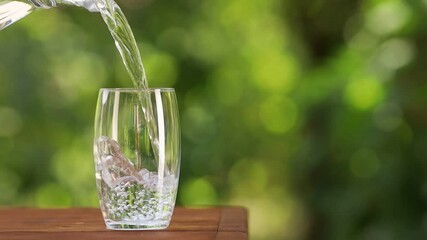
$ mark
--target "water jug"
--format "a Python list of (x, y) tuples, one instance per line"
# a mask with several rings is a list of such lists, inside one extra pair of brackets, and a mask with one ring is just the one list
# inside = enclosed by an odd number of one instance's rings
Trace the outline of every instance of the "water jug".
[(34, 11), (38, 9), (47, 9), (58, 6), (63, 5), (72, 5), (76, 6), (83, 7), (92, 12), (98, 12), (97, 0), (0, 0), (0, 31), (10, 25)]

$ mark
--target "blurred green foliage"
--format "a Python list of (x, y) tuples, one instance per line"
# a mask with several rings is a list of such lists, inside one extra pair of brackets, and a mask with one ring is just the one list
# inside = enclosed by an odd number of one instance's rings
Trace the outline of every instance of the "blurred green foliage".
[[(240, 205), (249, 208), (251, 239), (427, 239), (427, 180), (425, 176), (427, 167), (427, 84), (425, 80), (427, 61), (427, 1), (372, 0), (356, 1), (260, 0), (172, 1), (150, 0), (140, 1), (118, 1), (126, 14), (140, 46), (151, 87), (175, 87), (179, 100), (182, 129), (182, 166), (178, 205)], [(0, 206), (19, 205), (45, 207), (97, 206), (92, 153), (93, 116), (98, 89), (102, 87), (130, 87), (131, 83), (107, 30), (99, 14), (91, 14), (83, 9), (67, 8), (38, 11), (0, 33)]]

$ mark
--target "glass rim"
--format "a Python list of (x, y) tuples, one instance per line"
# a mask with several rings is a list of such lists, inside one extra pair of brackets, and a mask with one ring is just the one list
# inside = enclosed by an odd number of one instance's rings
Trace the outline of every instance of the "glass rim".
[(158, 91), (165, 92), (174, 92), (175, 90), (174, 88), (166, 87), (165, 88), (161, 87), (157, 88), (156, 87), (152, 88), (113, 88), (100, 88), (100, 92), (104, 91), (113, 92), (152, 92)]

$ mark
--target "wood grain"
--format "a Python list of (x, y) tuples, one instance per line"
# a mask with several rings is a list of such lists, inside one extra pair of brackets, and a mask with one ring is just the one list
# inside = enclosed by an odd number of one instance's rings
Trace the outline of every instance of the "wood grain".
[(0, 240), (44, 239), (47, 240), (51, 239), (60, 240), (76, 239), (81, 240), (97, 239), (108, 240), (125, 239), (129, 240), (144, 239), (174, 239), (179, 240), (183, 239), (190, 240), (221, 240), (232, 239), (241, 240), (248, 239), (247, 226), (247, 211), (243, 208), (235, 207), (200, 208), (196, 209), (176, 207), (170, 226), (164, 230), (126, 231), (117, 231), (107, 230), (104, 224), (100, 210), (95, 208), (44, 209), (22, 208), (8, 208), (0, 209)]

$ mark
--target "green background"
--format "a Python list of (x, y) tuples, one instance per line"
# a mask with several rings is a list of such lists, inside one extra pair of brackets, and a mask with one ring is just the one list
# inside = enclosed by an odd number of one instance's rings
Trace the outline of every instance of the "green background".
[[(251, 239), (338, 239), (427, 239), (427, 233), (427, 78), (427, 1), (371, 0), (358, 1), (342, 0), (212, 0), (120, 0), (119, 4), (127, 16), (139, 44), (150, 87), (175, 87), (178, 96), (182, 131), (182, 163), (178, 205), (239, 205), (249, 208), (249, 228)], [(131, 83), (101, 16), (75, 7), (63, 7), (55, 9), (38, 11), (0, 32), (0, 206), (44, 207), (97, 206), (92, 150), (93, 122), (97, 94), (100, 87), (130, 87)]]

